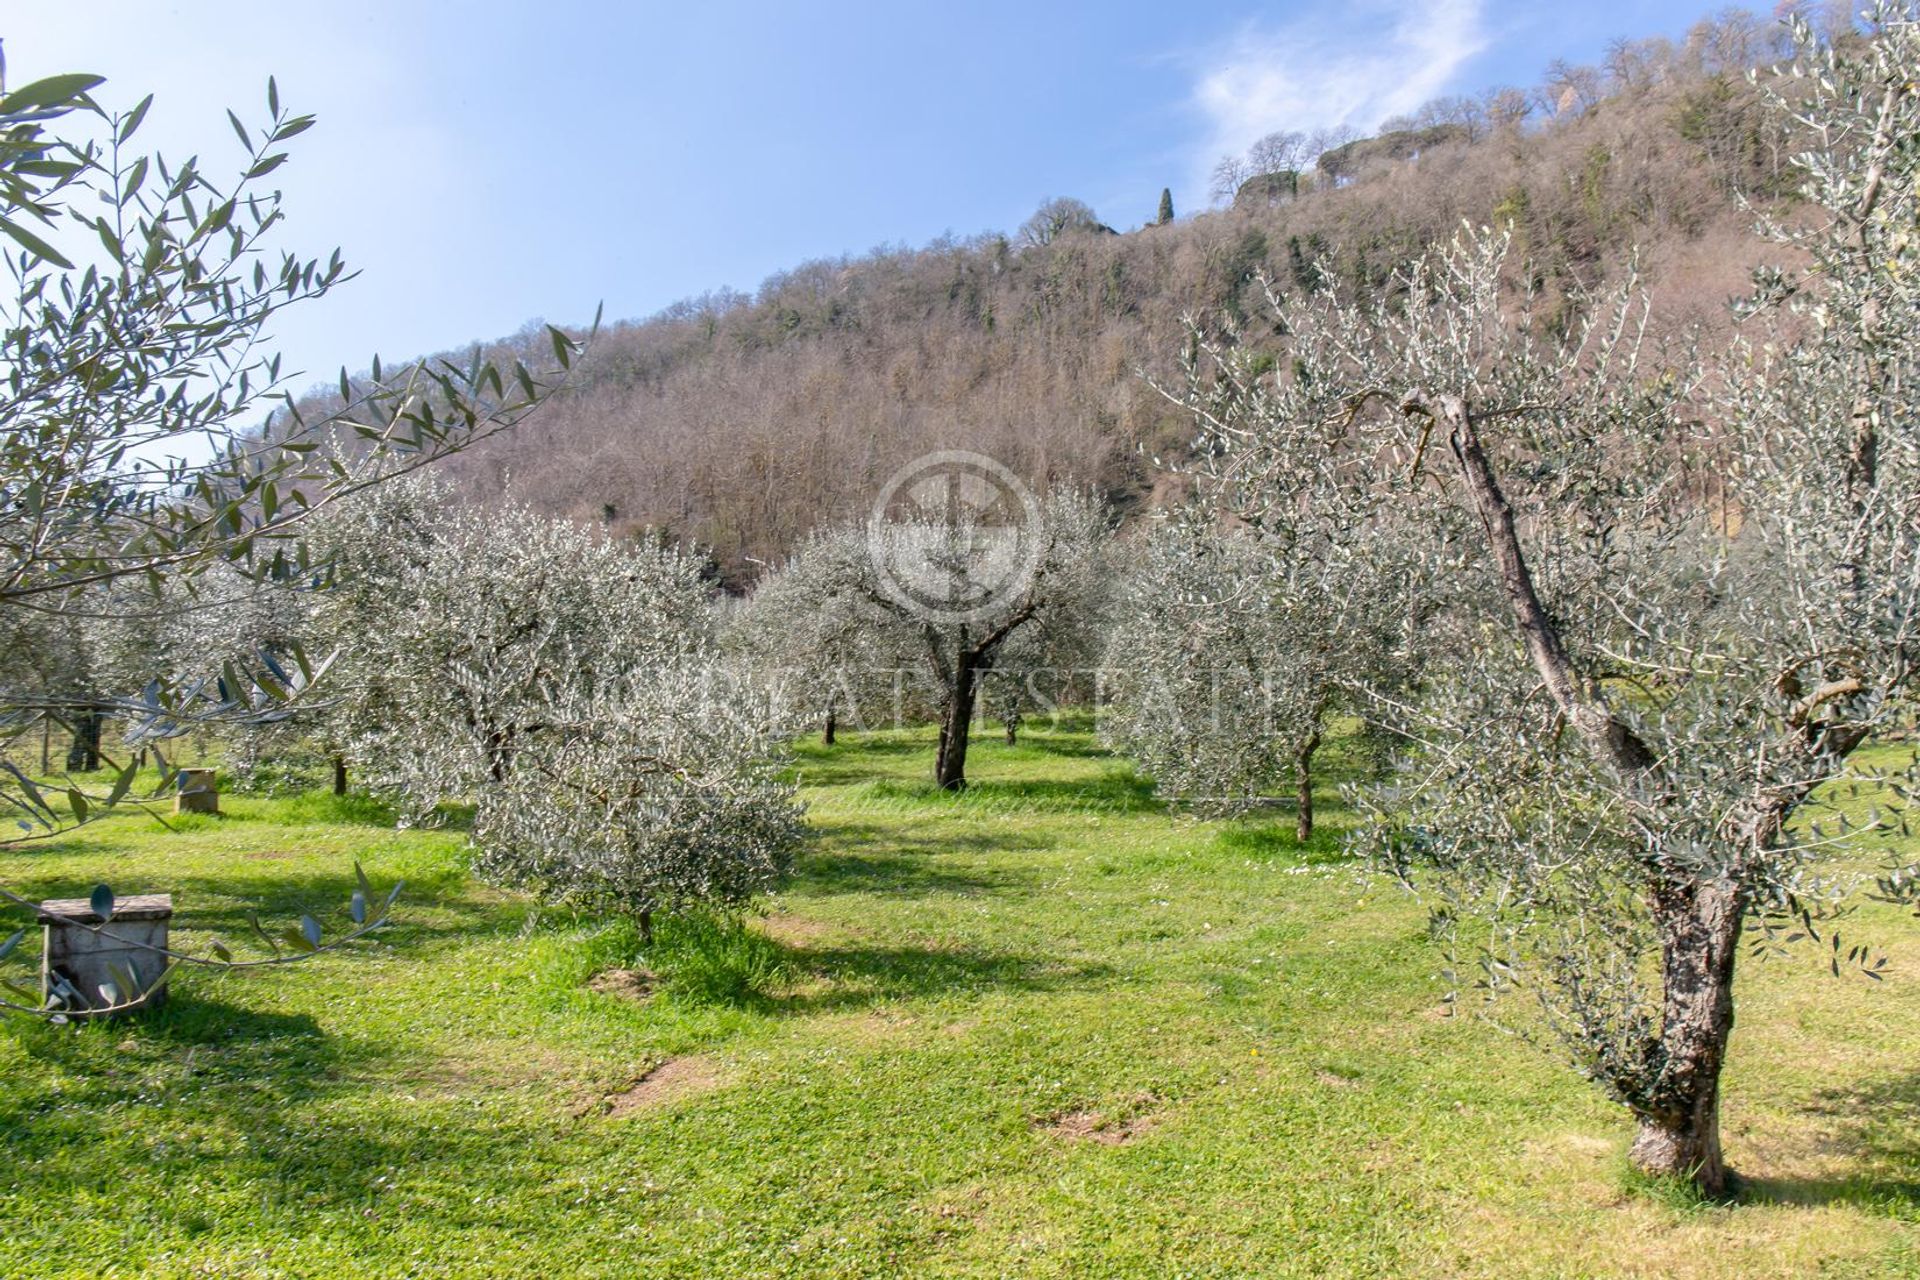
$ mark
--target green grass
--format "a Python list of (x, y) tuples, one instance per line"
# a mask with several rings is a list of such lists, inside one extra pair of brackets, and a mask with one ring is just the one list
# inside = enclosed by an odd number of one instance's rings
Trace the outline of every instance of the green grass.
[[(711, 921), (668, 921), (646, 949), (629, 926), (544, 909), (466, 878), (458, 831), (394, 831), (380, 805), (319, 795), (226, 799), (229, 815), (167, 830), (122, 814), (56, 844), (0, 858), (0, 882), (32, 894), (173, 891), (188, 940), (242, 936), (248, 906), (279, 920), (307, 910), (339, 929), (357, 857), (379, 884), (406, 877), (399, 924), (383, 943), (269, 973), (183, 976), (164, 1012), (105, 1027), (0, 1026), (0, 1276), (645, 1276), (1920, 1275), (1920, 939), (1891, 909), (1870, 908), (1848, 929), (1890, 944), (1896, 973), (1883, 985), (1827, 978), (1813, 957), (1748, 966), (1727, 1086), (1726, 1146), (1751, 1189), (1736, 1206), (1701, 1204), (1622, 1175), (1628, 1128), (1619, 1111), (1544, 1053), (1479, 1019), (1439, 1017), (1441, 991), (1419, 904), (1361, 880), (1338, 851), (1343, 812), (1323, 794), (1324, 834), (1298, 848), (1288, 813), (1223, 824), (1166, 815), (1139, 779), (1076, 725), (1007, 747), (983, 733), (969, 768), (978, 785), (956, 798), (929, 787), (931, 732), (881, 733), (802, 750), (798, 767), (818, 838), (750, 935)], [(588, 985), (602, 971), (646, 967), (660, 979), (650, 1000)]]

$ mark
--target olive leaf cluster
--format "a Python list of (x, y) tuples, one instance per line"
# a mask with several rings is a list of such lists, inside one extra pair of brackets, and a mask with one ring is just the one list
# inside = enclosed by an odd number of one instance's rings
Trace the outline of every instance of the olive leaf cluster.
[(475, 872), (491, 881), (528, 888), (554, 901), (633, 914), (649, 934), (654, 914), (694, 905), (735, 909), (783, 880), (806, 834), (794, 783), (783, 775), (785, 726), (774, 712), (770, 692), (744, 669), (705, 659), (631, 673), (614, 684), (561, 693), (549, 703), (545, 727), (518, 758), (502, 786), (482, 788), (473, 831)]
[(751, 593), (725, 616), (724, 647), (768, 683), (788, 717), (798, 725), (817, 728), (825, 745), (833, 745), (841, 728), (880, 728), (909, 713), (932, 710), (920, 659), (897, 631), (874, 627), (856, 597), (831, 588), (845, 557), (858, 552), (841, 545), (845, 535), (815, 534), (781, 567), (767, 574)]

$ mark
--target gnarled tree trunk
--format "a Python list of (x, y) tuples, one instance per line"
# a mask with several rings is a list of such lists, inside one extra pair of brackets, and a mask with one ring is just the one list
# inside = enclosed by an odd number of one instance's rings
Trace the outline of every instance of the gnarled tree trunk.
[(823, 746), (832, 746), (836, 744), (837, 718), (835, 707), (829, 705), (825, 714), (822, 737)]
[(332, 794), (336, 796), (346, 796), (348, 789), (348, 765), (343, 755), (335, 754), (331, 758), (332, 772)]
[(1727, 881), (1672, 880), (1654, 887), (1649, 899), (1662, 944), (1663, 1002), (1657, 1078), (1647, 1097), (1631, 1104), (1640, 1128), (1629, 1157), (1645, 1173), (1690, 1179), (1707, 1195), (1725, 1194), (1730, 1177), (1721, 1152), (1718, 1118), (1719, 1082), (1734, 1021), (1733, 980), (1745, 905), (1738, 887)]
[[(1724, 1195), (1729, 1179), (1718, 1136), (1719, 1081), (1734, 1021), (1733, 976), (1746, 902), (1739, 884), (1727, 877), (1687, 876), (1648, 862), (1646, 895), (1662, 949), (1662, 1009), (1659, 1042), (1648, 1055), (1649, 1079), (1630, 1083), (1629, 1104), (1640, 1126), (1629, 1157), (1643, 1172), (1691, 1179), (1706, 1195)], [(1648, 777), (1657, 766), (1654, 753), (1606, 703), (1601, 686), (1576, 668), (1551, 615), (1541, 602), (1506, 499), (1465, 404), (1455, 397), (1418, 407), (1445, 425), (1519, 630), (1548, 694), (1594, 755), (1625, 778)]]
[(971, 722), (975, 712), (980, 672), (971, 653), (963, 647), (954, 668), (952, 683), (942, 721), (935, 771), (935, 783), (943, 790), (957, 791), (966, 787), (965, 767)]

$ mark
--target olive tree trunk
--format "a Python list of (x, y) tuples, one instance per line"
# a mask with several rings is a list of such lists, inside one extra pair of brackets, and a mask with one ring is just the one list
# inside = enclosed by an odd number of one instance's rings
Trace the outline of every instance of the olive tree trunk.
[(1298, 842), (1304, 844), (1311, 838), (1314, 828), (1314, 809), (1312, 760), (1321, 742), (1321, 732), (1316, 725), (1296, 753), (1297, 803), (1296, 836)]
[(71, 772), (93, 772), (101, 767), (101, 741), (103, 716), (99, 711), (89, 708), (78, 712), (72, 721), (73, 737), (67, 756), (66, 767)]
[(346, 796), (348, 789), (348, 765), (343, 755), (336, 754), (331, 757), (332, 775), (332, 794), (336, 796)]
[[(1690, 1179), (1707, 1195), (1724, 1195), (1730, 1180), (1719, 1143), (1719, 1082), (1734, 1021), (1733, 976), (1746, 901), (1739, 885), (1729, 876), (1688, 875), (1648, 861), (1647, 902), (1661, 942), (1662, 1004), (1659, 1038), (1630, 1079), (1614, 1080), (1640, 1125), (1629, 1158), (1645, 1173)], [(1507, 501), (1464, 402), (1444, 396), (1423, 409), (1447, 428), (1449, 442), (1486, 534), (1487, 545), (1530, 658), (1550, 696), (1594, 756), (1626, 778), (1645, 776), (1657, 767), (1654, 753), (1608, 705), (1600, 684), (1577, 671), (1551, 614), (1541, 601)]]
[(1718, 1196), (1728, 1191), (1729, 1175), (1722, 1155), (1718, 1120), (1720, 1079), (1735, 1019), (1733, 980), (1745, 905), (1737, 887), (1726, 881), (1678, 880), (1655, 887), (1650, 901), (1662, 948), (1663, 1001), (1657, 1077), (1645, 1098), (1632, 1105), (1640, 1129), (1629, 1155), (1636, 1167), (1649, 1174), (1692, 1180), (1707, 1195)]
[(966, 787), (965, 768), (971, 722), (974, 716), (980, 672), (971, 653), (963, 647), (954, 668), (953, 678), (942, 720), (935, 770), (935, 782), (942, 790), (957, 791)]

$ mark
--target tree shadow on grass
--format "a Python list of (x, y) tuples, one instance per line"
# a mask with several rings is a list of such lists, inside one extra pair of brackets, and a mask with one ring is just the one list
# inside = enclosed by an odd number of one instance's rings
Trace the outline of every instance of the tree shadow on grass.
[(60, 1069), (48, 1084), (59, 1105), (47, 1107), (26, 1079), (0, 1098), (0, 1126), (12, 1122), (35, 1142), (55, 1139), (70, 1126), (75, 1137), (87, 1136), (106, 1109), (218, 1095), (229, 1086), (252, 1104), (274, 1110), (316, 1094), (334, 1077), (341, 1062), (340, 1046), (311, 1016), (250, 1009), (180, 986), (177, 975), (164, 1004), (130, 1017), (100, 1023), (42, 1024), (15, 1029), (25, 1052)]
[[(193, 1196), (155, 1195), (155, 1189), (204, 1182), (212, 1159), (222, 1184), (250, 1184), (258, 1207), (308, 1221), (313, 1213), (368, 1213), (400, 1172), (416, 1177), (426, 1170), (488, 1168), (504, 1158), (501, 1134), (481, 1126), (418, 1124), (388, 1111), (327, 1106), (332, 1098), (365, 1094), (367, 1079), (386, 1079), (406, 1054), (370, 1039), (333, 1036), (307, 1015), (266, 1012), (180, 991), (167, 1005), (131, 1020), (83, 1028), (35, 1027), (21, 1034), (29, 1053), (55, 1068), (43, 1079), (30, 1075), (0, 1096), (0, 1130), (18, 1193), (45, 1206), (55, 1228), (75, 1185), (128, 1188), (118, 1213), (191, 1236), (212, 1229), (217, 1214)], [(139, 1268), (138, 1248), (121, 1263)]]
[(246, 1007), (184, 989), (171, 992), (165, 1005), (139, 1019), (138, 1037), (155, 1045), (186, 1049), (220, 1048), (224, 1056), (215, 1062), (195, 1056), (194, 1074), (213, 1073), (237, 1080), (277, 1079), (290, 1091), (303, 1097), (315, 1092), (341, 1060), (341, 1046), (309, 1015), (280, 1013)]
[(1328, 824), (1329, 815), (1323, 811), (1311, 837), (1304, 843), (1298, 839), (1293, 816), (1265, 817), (1249, 815), (1223, 825), (1216, 832), (1213, 843), (1216, 851), (1258, 861), (1275, 861), (1313, 866), (1345, 864), (1355, 861), (1354, 855), (1346, 848), (1345, 831)]
[[(791, 771), (793, 780), (803, 787), (823, 787), (844, 786), (870, 782), (887, 775), (878, 773), (871, 763), (856, 755), (845, 759), (819, 758), (804, 758), (797, 761)], [(929, 747), (928, 758), (933, 758)]]
[(362, 826), (393, 830), (399, 819), (399, 812), (389, 798), (362, 792), (334, 795), (330, 790), (314, 789), (291, 794), (253, 797), (244, 792), (237, 793), (237, 800), (261, 800), (258, 807), (238, 806), (222, 811), (220, 816), (225, 822), (267, 826)]
[[(213, 816), (218, 823), (263, 827), (348, 826), (373, 828), (389, 832), (401, 829), (402, 813), (394, 798), (373, 793), (356, 791), (337, 796), (329, 790), (310, 790), (291, 795), (270, 798), (258, 808), (234, 808)], [(429, 814), (414, 819), (410, 829), (461, 833), (470, 832), (477, 806), (470, 800), (451, 800), (438, 803)]]
[[(930, 725), (904, 734), (890, 730), (871, 737), (852, 732), (831, 748), (814, 739), (795, 744), (794, 776), (806, 786), (838, 786), (883, 780), (945, 796), (926, 781), (905, 782), (886, 763), (906, 757), (924, 757), (925, 772), (931, 776), (937, 745)], [(1110, 750), (1087, 736), (1093, 729), (1092, 717), (1080, 712), (1031, 721), (1015, 746), (1006, 747), (1000, 734), (989, 726), (975, 726), (972, 736), (974, 749), (982, 750), (982, 761), (1005, 761), (1051, 757), (1075, 760), (1120, 760)]]
[(796, 756), (807, 761), (831, 761), (870, 756), (898, 756), (933, 752), (934, 742), (923, 733), (904, 734), (889, 730), (870, 733), (854, 730), (843, 732), (836, 744), (828, 747), (816, 737), (799, 740), (794, 746)]
[[(324, 939), (338, 938), (355, 928), (347, 910), (356, 883), (350, 863), (337, 872), (258, 871), (274, 865), (265, 861), (249, 876), (186, 874), (155, 869), (114, 877), (113, 889), (120, 898), (147, 892), (172, 894), (175, 912), (171, 922), (174, 947), (200, 953), (210, 934), (250, 957), (264, 957), (270, 951), (254, 931), (253, 920), (274, 937), (298, 925), (301, 915), (312, 915), (322, 926)], [(467, 876), (455, 867), (429, 869), (408, 878), (391, 911), (391, 925), (375, 934), (381, 945), (398, 948), (442, 947), (477, 936), (520, 929), (525, 912), (503, 911), (500, 904), (467, 896)], [(52, 877), (24, 882), (15, 891), (32, 898), (86, 897), (92, 885)], [(376, 895), (369, 908), (376, 910), (396, 881), (380, 875), (377, 867), (368, 870)], [(14, 912), (22, 923), (30, 917)]]
[(870, 778), (848, 799), (851, 804), (867, 803), (933, 814), (1016, 816), (1022, 814), (1084, 814), (1089, 815), (1158, 812), (1164, 808), (1149, 781), (1125, 769), (1079, 779), (976, 779), (958, 793), (941, 790), (930, 781), (908, 781), (890, 778)]
[(1090, 735), (1091, 725), (1079, 726), (1073, 723), (1064, 723), (1058, 727), (1044, 721), (1029, 724), (1021, 733), (1016, 749), (1029, 749), (1048, 756), (1076, 759), (1122, 759)]
[[(254, 915), (270, 936), (297, 924), (301, 915), (310, 914), (321, 923), (325, 938), (339, 937), (355, 928), (347, 910), (355, 884), (350, 868), (346, 874), (303, 875), (236, 885), (216, 878), (186, 878), (173, 881), (176, 906), (175, 928), (216, 934), (228, 941), (261, 945), (250, 920)], [(407, 878), (390, 912), (390, 924), (373, 935), (384, 946), (397, 949), (440, 948), (483, 936), (521, 928), (525, 910), (502, 910), (501, 904), (466, 896), (467, 881), (460, 872), (450, 869)], [(375, 910), (395, 882), (374, 876)]]
[(857, 1008), (880, 1002), (953, 995), (982, 995), (999, 991), (1040, 992), (1093, 989), (1113, 979), (1117, 972), (1105, 964), (1070, 962), (1047, 956), (995, 953), (969, 947), (857, 946), (786, 947), (788, 961), (795, 970), (817, 980), (768, 1001), (771, 1011), (806, 1015)]
[(899, 855), (877, 855), (827, 854), (808, 857), (794, 874), (793, 887), (832, 892), (887, 892), (909, 897), (943, 893), (974, 897), (1003, 887), (993, 878), (928, 865), (925, 860)]
[(1140, 813), (1161, 811), (1165, 806), (1155, 795), (1152, 782), (1128, 770), (1116, 770), (1083, 779), (986, 779), (972, 783), (959, 798), (960, 805), (974, 805), (1002, 811), (1027, 811), (1051, 813)]
[(1069, 735), (1091, 735), (1096, 732), (1098, 719), (1095, 711), (1086, 707), (1058, 708), (1045, 715), (1036, 714), (1028, 718), (1027, 725), (1029, 731), (1040, 733), (1055, 733)]
[(1020, 891), (1031, 886), (1032, 877), (1016, 868), (1001, 867), (991, 872), (954, 867), (940, 860), (941, 854), (979, 854), (1048, 848), (1048, 842), (1017, 832), (968, 832), (911, 836), (896, 827), (839, 821), (820, 829), (834, 844), (832, 851), (814, 851), (800, 860), (792, 882), (795, 888), (823, 892), (884, 892), (916, 897), (944, 893), (967, 896)]
[(1816, 1094), (1808, 1110), (1835, 1121), (1840, 1134), (1833, 1144), (1851, 1157), (1856, 1172), (1829, 1178), (1742, 1178), (1741, 1198), (1748, 1201), (1814, 1205), (1843, 1204), (1879, 1216), (1911, 1220), (1920, 1214), (1920, 1071), (1863, 1084), (1825, 1090)]

